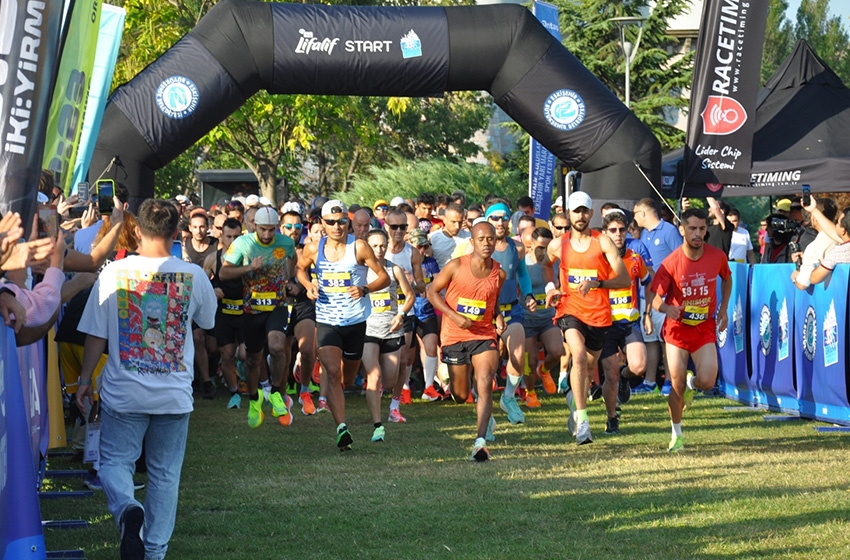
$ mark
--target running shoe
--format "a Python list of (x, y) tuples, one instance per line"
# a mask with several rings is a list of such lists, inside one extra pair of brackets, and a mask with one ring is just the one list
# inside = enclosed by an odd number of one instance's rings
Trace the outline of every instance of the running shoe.
[(203, 389), (201, 394), (203, 399), (209, 400), (213, 400), (216, 395), (216, 388), (212, 381), (209, 380), (204, 382)]
[(616, 417), (609, 417), (607, 420), (607, 424), (606, 428), (605, 433), (611, 435), (615, 435), (620, 434), (619, 425), (619, 417), (615, 416)]
[(409, 388), (406, 388), (402, 389), (400, 400), (400, 404), (403, 404), (408, 405), (412, 403), (411, 396), (411, 392)]
[(440, 400), (443, 398), (433, 385), (426, 388), (422, 395), (421, 399), (425, 401), (429, 401), (431, 402)]
[(669, 396), (670, 392), (671, 392), (672, 386), (671, 382), (668, 380), (666, 380), (663, 386), (660, 390), (660, 394), (663, 396)]
[(569, 410), (569, 414), (567, 422), (568, 430), (571, 436), (575, 436), (577, 427), (576, 423), (575, 416), (576, 409), (572, 391), (568, 389), (566, 393), (566, 400)]
[(353, 440), (346, 424), (341, 424), (337, 429), (337, 447), (342, 451), (350, 450), (350, 447), (353, 441)]
[(590, 429), (590, 425), (588, 420), (584, 420), (579, 423), (576, 434), (576, 439), (577, 445), (581, 445), (593, 443), (593, 441)]
[(384, 426), (380, 426), (375, 428), (371, 439), (372, 442), (384, 442), (385, 436), (385, 430)]
[(399, 409), (393, 409), (389, 411), (388, 421), (395, 423), (406, 423), (406, 418), (402, 416), (402, 415)]
[(249, 392), (247, 384), (245, 381), (240, 380), (238, 383), (238, 393), (241, 395), (245, 396), (249, 395)]
[(687, 374), (687, 379), (684, 393), (683, 398), (683, 411), (688, 410), (691, 406), (693, 402), (695, 390), (689, 388), (687, 384), (689, 382), (695, 377), (695, 374), (689, 370)]
[(495, 417), (491, 414), (488, 425), (485, 437), (485, 441), (495, 441), (496, 439), (494, 432), (496, 425)]
[(558, 392), (562, 394), (566, 394), (570, 390), (569, 379), (569, 375), (563, 372), (559, 378), (558, 385)]
[(684, 436), (677, 436), (673, 435), (671, 439), (670, 443), (668, 447), (668, 452), (672, 453), (676, 453), (680, 452), (684, 450)]
[(232, 395), (229, 400), (227, 404), (227, 409), (233, 409), (233, 408), (237, 409), (241, 408), (241, 395), (237, 392)]
[(467, 398), (465, 402), (468, 403), (475, 403), (475, 396), (473, 392), (474, 391), (470, 391)]
[(91, 490), (96, 491), (101, 491), (103, 488), (98, 474), (96, 473), (90, 473), (88, 477), (84, 480), (84, 485)]
[(538, 378), (541, 380), (543, 387), (547, 394), (551, 395), (557, 393), (557, 387), (550, 373), (544, 370), (542, 364), (538, 370)]
[(145, 556), (144, 539), (144, 530), (145, 518), (144, 511), (141, 507), (134, 505), (130, 505), (125, 510), (121, 516), (120, 525), (121, 540), (120, 541), (120, 556), (122, 560), (144, 560)]
[(618, 388), (618, 393), (617, 398), (619, 403), (622, 404), (628, 403), (630, 399), (632, 394), (632, 390), (629, 382), (621, 374), (619, 379)]
[(589, 401), (591, 402), (596, 401), (602, 398), (602, 392), (603, 394), (602, 386), (592, 382), (589, 392)]
[(302, 391), (299, 396), (298, 402), (301, 404), (301, 411), (303, 415), (312, 415), (316, 413), (316, 408), (313, 402), (311, 393), (306, 391)]
[(499, 405), (501, 410), (507, 414), (508, 421), (512, 424), (519, 424), (524, 422), (524, 414), (518, 405), (515, 397), (511, 398), (508, 397), (503, 393), (500, 399)]
[(485, 462), (490, 460), (490, 453), (486, 447), (486, 443), (484, 438), (476, 438), (470, 459), (470, 461), (479, 462)]
[(639, 385), (636, 386), (631, 389), (631, 394), (635, 395), (638, 394), (651, 394), (656, 390), (657, 386), (655, 383), (647, 383), (646, 381), (642, 381)]
[(292, 401), (288, 395), (284, 395), (279, 392), (270, 394), (269, 401), (272, 407), (272, 413), (275, 418), (278, 418), (279, 424), (286, 426), (291, 425), (292, 421), (290, 410)]
[(262, 409), (264, 402), (264, 398), (262, 393), (258, 393), (258, 399), (249, 401), (248, 422), (249, 427), (256, 428), (260, 426), (264, 419), (264, 415)]
[(525, 405), (529, 408), (541, 408), (542, 406), (537, 396), (536, 391), (528, 391), (526, 397)]
[(327, 403), (327, 400), (325, 399), (320, 398), (318, 402), (317, 411), (318, 412), (330, 412), (330, 409)]
[(516, 399), (521, 402), (525, 402), (527, 395), (527, 390), (523, 387), (519, 387), (516, 392)]

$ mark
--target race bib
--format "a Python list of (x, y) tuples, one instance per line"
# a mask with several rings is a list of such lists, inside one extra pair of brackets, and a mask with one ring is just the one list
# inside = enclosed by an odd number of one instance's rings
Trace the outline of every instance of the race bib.
[(236, 300), (223, 298), (221, 301), (221, 310), (223, 314), (232, 315), (242, 315), (244, 311), (243, 309), (244, 301), (241, 299)]
[(709, 318), (708, 313), (708, 306), (698, 306), (686, 305), (682, 314), (681, 322), (687, 325), (695, 326), (703, 322)]
[(568, 284), (570, 289), (577, 289), (583, 281), (598, 281), (598, 271), (595, 269), (580, 269), (570, 268), (568, 271)]
[(486, 309), (486, 301), (482, 300), (476, 300), (465, 298), (458, 298), (456, 310), (459, 314), (468, 318), (473, 321), (480, 321), (484, 316)]
[(536, 301), (537, 305), (541, 307), (545, 306), (546, 300), (546, 295), (547, 294), (544, 293), (540, 294), (534, 294), (534, 298)]
[(351, 272), (328, 272), (320, 275), (319, 281), (319, 285), (325, 292), (332, 293), (348, 293), (348, 288), (352, 286)]
[(277, 306), (277, 292), (252, 292), (251, 297), (251, 307), (254, 311), (265, 312), (272, 312)]
[(389, 292), (380, 292), (376, 293), (370, 293), (369, 295), (371, 302), (372, 313), (378, 313), (387, 312), (391, 310), (391, 297)]
[(626, 289), (609, 290), (609, 299), (612, 311), (612, 319), (615, 321), (635, 321), (640, 318), (639, 311), (635, 308), (633, 294), (631, 288), (624, 288)]

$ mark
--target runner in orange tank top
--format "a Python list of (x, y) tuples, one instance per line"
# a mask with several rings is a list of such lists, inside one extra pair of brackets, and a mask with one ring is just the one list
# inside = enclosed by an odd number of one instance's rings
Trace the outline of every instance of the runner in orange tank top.
[[(427, 296), (434, 308), (443, 314), (441, 337), (443, 361), (448, 365), (451, 393), (456, 402), (466, 402), (470, 391), (470, 378), (473, 373), (478, 397), (476, 406), (477, 418), (477, 437), (474, 444), (471, 459), (475, 461), (488, 461), (490, 456), (485, 442), (492, 437), (492, 383), (499, 361), (496, 327), (493, 323), (494, 314), (500, 330), (504, 328), (504, 321), (498, 310), (498, 298), (506, 274), (491, 256), (495, 248), (495, 228), (483, 218), (473, 225), (471, 238), (472, 254), (451, 260), (433, 280), (427, 289)], [(439, 294), (444, 288), (446, 292), (445, 299)]]
[(554, 240), (547, 249), (550, 260), (560, 259), (559, 272), (560, 290), (551, 285), (547, 286), (547, 307), (560, 294), (556, 315), (556, 322), (563, 332), (573, 360), (570, 376), (571, 391), (567, 392), (566, 399), (572, 411), (567, 425), (580, 445), (592, 442), (586, 406), (591, 377), (602, 349), (605, 333), (612, 322), (608, 289), (629, 288), (630, 278), (616, 247), (609, 238), (589, 229), (590, 220), (593, 214), (591, 198), (585, 192), (577, 191), (569, 195), (570, 233)]

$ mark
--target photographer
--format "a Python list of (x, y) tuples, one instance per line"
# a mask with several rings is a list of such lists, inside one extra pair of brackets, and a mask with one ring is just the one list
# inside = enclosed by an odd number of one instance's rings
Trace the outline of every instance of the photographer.
[[(816, 234), (813, 240), (801, 252), (795, 251), (794, 243), (790, 243), (793, 262), (798, 263), (798, 270), (791, 274), (791, 278), (797, 288), (801, 290), (806, 290), (811, 283), (811, 274), (817, 268), (827, 251), (836, 245), (835, 241), (828, 236), (819, 223), (808, 211), (804, 210), (804, 217)], [(834, 223), (838, 211), (835, 201), (830, 198), (819, 198), (816, 203), (818, 212), (830, 223)], [(802, 246), (802, 238), (798, 243)]]
[(767, 219), (767, 231), (770, 241), (766, 246), (760, 263), (789, 263), (793, 262), (789, 243), (793, 239), (800, 224), (797, 222), (780, 214), (771, 214)]

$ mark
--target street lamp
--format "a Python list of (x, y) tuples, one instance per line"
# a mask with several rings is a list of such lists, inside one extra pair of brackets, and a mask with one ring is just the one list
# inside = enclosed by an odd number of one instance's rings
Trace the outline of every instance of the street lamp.
[[(621, 17), (615, 17), (608, 20), (617, 24), (620, 32), (620, 43), (625, 59), (625, 104), (628, 109), (630, 106), (630, 66), (636, 55), (641, 40), (644, 17), (626, 16)], [(630, 25), (637, 25), (639, 29), (637, 38), (634, 44), (626, 40), (625, 29)]]

